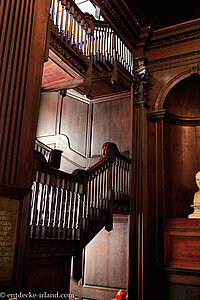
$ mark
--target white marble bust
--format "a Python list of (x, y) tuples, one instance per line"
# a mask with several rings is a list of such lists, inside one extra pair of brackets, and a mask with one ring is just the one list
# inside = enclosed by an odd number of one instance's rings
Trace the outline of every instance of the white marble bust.
[(195, 177), (196, 183), (199, 190), (199, 191), (198, 191), (194, 194), (193, 205), (190, 206), (194, 208), (194, 212), (187, 217), (190, 218), (200, 218), (200, 171), (195, 175)]

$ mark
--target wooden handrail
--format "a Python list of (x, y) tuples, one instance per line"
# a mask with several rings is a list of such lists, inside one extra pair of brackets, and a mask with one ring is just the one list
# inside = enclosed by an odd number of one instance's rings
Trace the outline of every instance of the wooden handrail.
[(46, 159), (48, 162), (50, 154), (50, 153), (53, 149), (44, 144), (37, 139), (35, 141), (34, 150), (35, 150), (43, 154), (43, 155)]
[(80, 239), (81, 231), (87, 231), (91, 220), (101, 221), (106, 220), (104, 225), (108, 225), (111, 230), (113, 209), (113, 201), (117, 199), (116, 194), (120, 194), (129, 195), (129, 179), (130, 159), (120, 154), (115, 143), (107, 143), (103, 145), (103, 154), (97, 164), (87, 170), (77, 170), (70, 174), (57, 170), (49, 165), (41, 153), (35, 151), (31, 207), (31, 218), (30, 222), (31, 228), (31, 237), (37, 239), (53, 238), (54, 239)]
[(87, 60), (91, 59), (93, 62), (100, 61), (104, 63), (107, 61), (113, 65), (116, 59), (132, 76), (133, 72), (133, 53), (113, 30), (107, 22), (97, 20), (91, 15), (87, 13), (83, 13), (75, 3), (73, 0), (51, 0), (51, 9), (52, 31), (60, 37), (65, 42), (79, 52)]

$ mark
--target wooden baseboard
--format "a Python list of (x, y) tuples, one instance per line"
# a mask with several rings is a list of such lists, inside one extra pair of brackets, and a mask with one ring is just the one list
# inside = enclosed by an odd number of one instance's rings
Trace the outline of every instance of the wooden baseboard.
[(107, 288), (101, 287), (92, 286), (84, 285), (85, 286), (80, 285), (72, 279), (70, 281), (70, 293), (75, 294), (76, 297), (77, 295), (79, 300), (83, 297), (91, 299), (100, 300), (107, 300), (116, 299), (116, 295), (118, 291), (118, 289)]

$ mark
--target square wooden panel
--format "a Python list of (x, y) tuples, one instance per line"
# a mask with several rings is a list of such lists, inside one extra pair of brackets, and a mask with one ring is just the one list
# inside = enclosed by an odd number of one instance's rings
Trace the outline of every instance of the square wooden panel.
[(173, 219), (170, 224), (168, 221), (168, 227), (165, 228), (164, 239), (164, 249), (165, 265), (174, 268), (189, 269), (196, 270), (200, 270), (200, 231), (198, 227), (199, 220), (195, 220), (183, 219), (179, 221), (179, 219)]

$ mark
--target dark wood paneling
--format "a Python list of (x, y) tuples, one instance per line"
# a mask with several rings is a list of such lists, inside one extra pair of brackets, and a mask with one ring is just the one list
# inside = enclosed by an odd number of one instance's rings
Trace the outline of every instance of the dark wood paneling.
[(192, 76), (180, 82), (172, 88), (166, 98), (164, 106), (168, 112), (179, 118), (179, 125), (172, 124), (168, 124), (166, 119), (164, 130), (164, 142), (165, 146), (164, 150), (165, 170), (165, 195), (166, 215), (172, 217), (187, 217), (193, 210), (189, 207), (192, 202), (194, 193), (197, 189), (195, 182), (195, 174), (200, 170), (200, 158), (199, 154), (200, 148), (200, 126), (198, 126), (198, 119), (195, 127), (195, 121), (193, 126), (184, 126), (184, 118), (181, 124), (181, 118), (186, 117), (190, 120), (194, 120), (195, 117), (199, 117), (200, 111), (199, 101), (200, 89), (200, 77), (195, 77)]
[(108, 141), (116, 143), (118, 147), (120, 152), (125, 152), (129, 153), (130, 149), (130, 98), (126, 98), (113, 101), (108, 101), (100, 103), (94, 103), (93, 117), (92, 140), (92, 156), (96, 155), (100, 155), (101, 145), (102, 147), (103, 143)]
[(200, 126), (189, 127), (191, 126), (180, 126), (169, 124), (165, 124), (165, 147), (164, 151), (165, 171), (165, 198), (166, 212), (167, 216), (174, 217), (186, 217), (193, 211), (190, 206), (192, 203), (194, 194), (197, 190), (195, 179), (195, 174), (199, 171), (200, 167), (200, 155), (199, 157), (200, 145), (199, 140), (200, 134)]
[(49, 93), (45, 93), (41, 94), (40, 110), (39, 114), (37, 130), (37, 136), (39, 137), (48, 135), (52, 135), (56, 134), (56, 127), (57, 115), (58, 101), (59, 97), (61, 97), (59, 93), (57, 92), (53, 92)]
[(164, 108), (166, 108), (168, 112), (181, 117), (192, 117), (192, 118), (200, 116), (200, 107), (199, 103), (200, 91), (200, 77), (198, 76), (192, 76), (190, 77), (185, 79), (181, 81), (172, 88), (165, 99)]
[(173, 284), (171, 283), (167, 285), (167, 300), (199, 300), (200, 298), (200, 288), (196, 286), (179, 284)]
[[(71, 173), (74, 169), (91, 165), (95, 163), (101, 153), (102, 145), (107, 141), (111, 141), (116, 143), (120, 151), (124, 154), (128, 156), (130, 151), (130, 95), (122, 95), (122, 99), (117, 95), (112, 95), (112, 100), (107, 101), (108, 97), (91, 101), (86, 99), (76, 92), (72, 92), (72, 96), (68, 94), (62, 99), (58, 92), (46, 92), (41, 95), (41, 100), (37, 133), (37, 137), (44, 143), (50, 145), (54, 144), (63, 151), (62, 169)], [(66, 159), (65, 164), (63, 159)]]
[(60, 132), (63, 134), (67, 135), (69, 137), (70, 143), (71, 148), (83, 155), (85, 156), (86, 154), (87, 133), (88, 119), (88, 104), (68, 96), (66, 96), (63, 100), (63, 102), (61, 128)]
[(26, 292), (33, 291), (37, 293), (41, 292), (54, 293), (58, 292), (60, 293), (65, 292), (66, 294), (69, 290), (70, 271), (71, 261), (71, 256), (63, 258), (55, 258), (47, 259), (43, 258), (35, 260), (30, 260), (26, 268), (23, 286), (24, 286), (23, 290)]
[[(152, 278), (152, 295), (155, 295), (153, 299), (179, 299), (183, 300), (188, 299), (192, 299), (192, 289), (198, 296), (200, 283), (199, 280), (200, 260), (199, 253), (200, 245), (199, 220), (190, 221), (187, 217), (193, 210), (190, 206), (192, 203), (194, 194), (198, 189), (195, 182), (195, 174), (200, 170), (199, 147), (199, 138), (200, 134), (199, 117), (199, 77), (191, 77), (182, 81), (171, 89), (164, 103), (164, 110), (161, 104), (159, 111), (149, 112), (150, 120), (154, 120), (154, 124), (149, 122), (149, 196), (148, 202), (150, 207), (148, 222), (151, 226), (149, 233), (151, 232), (152, 238), (149, 244), (149, 253), (155, 251), (154, 261), (149, 264), (154, 272), (145, 275)], [(162, 90), (159, 85), (161, 81), (157, 79), (153, 93)], [(181, 286), (183, 290), (175, 288), (171, 281)], [(156, 283), (155, 277), (160, 278), (160, 284)], [(168, 71), (164, 71), (166, 77)], [(166, 86), (169, 84), (166, 78)], [(154, 241), (154, 233), (156, 237), (156, 241)], [(165, 265), (164, 270), (160, 267)], [(197, 286), (193, 289), (192, 284)], [(145, 299), (149, 299), (146, 294)], [(158, 74), (159, 73), (155, 73), (155, 78)]]
[(180, 219), (170, 219), (166, 221), (165, 234), (165, 264), (170, 267), (174, 268), (191, 269), (196, 270), (200, 270), (200, 251), (199, 253), (200, 245), (200, 233), (198, 229), (200, 228), (200, 220)]
[(118, 221), (114, 221), (113, 227), (113, 231), (109, 233), (104, 230), (104, 229), (90, 242), (86, 248), (85, 263), (84, 284), (92, 286), (96, 286), (108, 288), (122, 288), (126, 289), (127, 283), (127, 274), (128, 252), (128, 225), (127, 221), (123, 222)]

